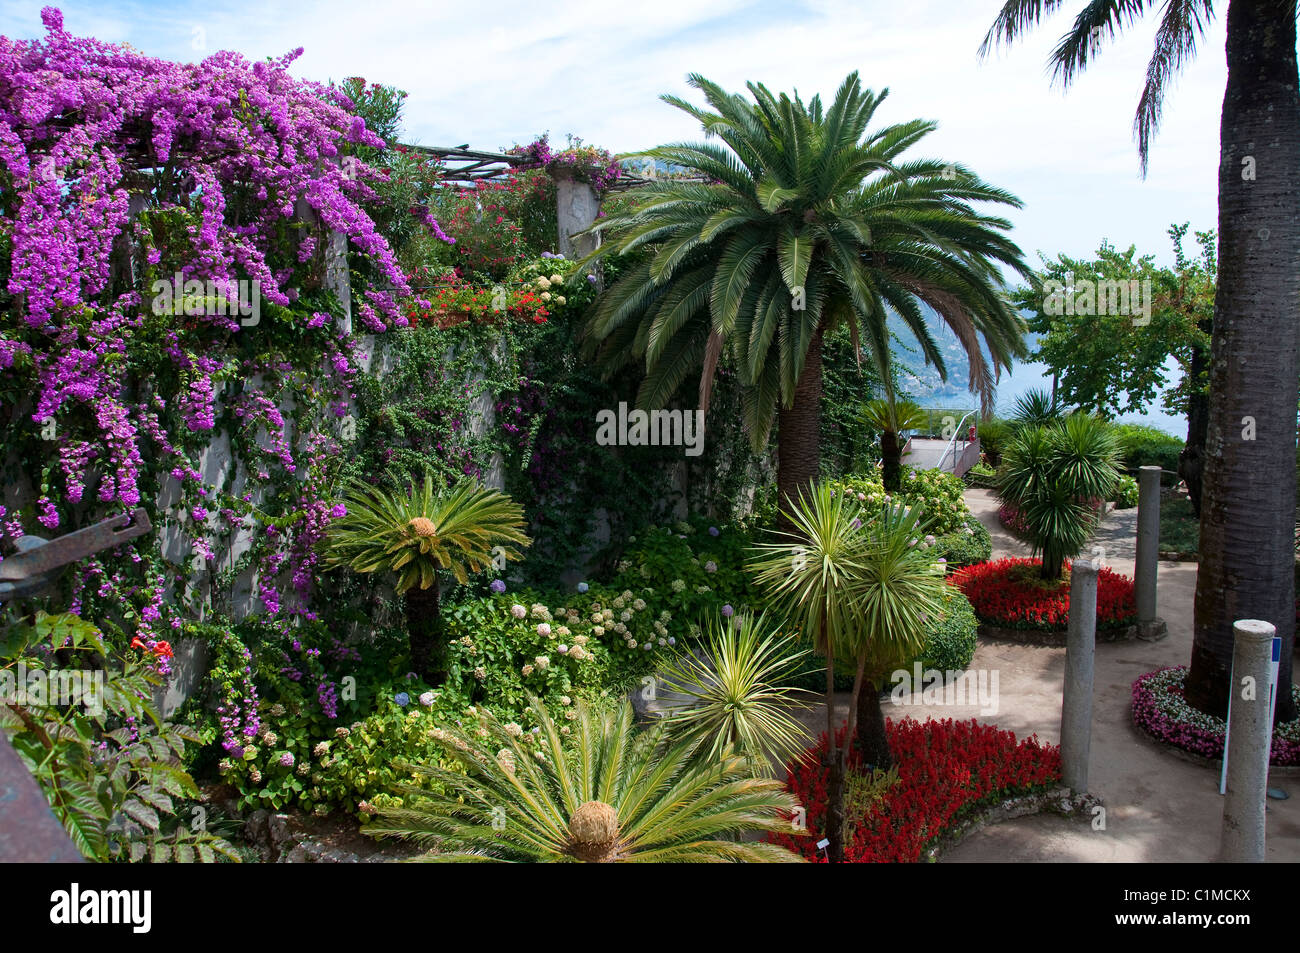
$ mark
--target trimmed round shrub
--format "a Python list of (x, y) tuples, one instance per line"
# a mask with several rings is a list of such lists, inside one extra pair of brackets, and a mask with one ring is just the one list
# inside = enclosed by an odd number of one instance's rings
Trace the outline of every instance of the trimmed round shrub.
[(965, 669), (969, 666), (978, 644), (978, 619), (970, 602), (960, 590), (950, 585), (945, 598), (945, 612), (943, 617), (932, 622), (928, 631), (924, 651), (917, 658), (923, 669), (935, 669), (941, 671), (956, 671)]
[(1162, 482), (1169, 486), (1176, 482), (1179, 456), (1184, 446), (1183, 440), (1150, 426), (1137, 424), (1118, 424), (1113, 426), (1112, 431), (1120, 444), (1122, 465), (1125, 469), (1134, 470), (1143, 465), (1156, 465), (1169, 472), (1162, 474)]
[[(1208, 759), (1222, 759), (1226, 721), (1193, 708), (1184, 697), (1183, 688), (1188, 666), (1174, 666), (1141, 675), (1132, 685), (1132, 715), (1135, 726), (1155, 740)], [(1270, 763), (1279, 766), (1300, 765), (1300, 719), (1276, 725), (1272, 737)], [(1300, 705), (1300, 688), (1292, 684), (1292, 697)]]
[(1114, 496), (1115, 509), (1125, 509), (1132, 508), (1138, 505), (1139, 497), (1139, 487), (1136, 479), (1127, 475), (1123, 475), (1118, 480)]

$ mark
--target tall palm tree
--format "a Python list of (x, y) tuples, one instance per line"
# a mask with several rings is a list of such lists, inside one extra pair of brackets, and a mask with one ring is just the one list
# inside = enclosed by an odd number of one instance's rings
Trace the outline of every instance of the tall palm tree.
[(527, 547), (531, 541), (522, 531), (525, 522), (522, 508), (502, 492), (467, 481), (436, 492), (432, 475), (426, 473), (421, 486), (395, 493), (357, 483), (345, 496), (346, 515), (329, 524), (327, 566), (346, 566), (359, 573), (390, 572), (395, 575), (395, 592), (403, 597), (412, 669), (432, 684), (440, 684), (446, 676), (445, 649), (439, 638), (439, 571), (449, 571), (458, 583), (464, 584), (470, 575), (521, 557), (517, 547)]
[[(1291, 514), (1295, 498), (1296, 405), (1300, 238), (1300, 76), (1297, 66), (1297, 0), (1228, 0), (1225, 45), (1228, 73), (1220, 126), (1218, 279), (1213, 322), (1208, 430), (1201, 507), (1201, 558), (1198, 565), (1193, 652), (1185, 689), (1190, 704), (1217, 716), (1226, 715), (1235, 619), (1256, 618), (1272, 622), (1283, 640), (1276, 721), (1291, 721), (1298, 715), (1290, 691), (1295, 622), (1294, 545)], [(1165, 0), (1134, 123), (1142, 171), (1146, 173), (1150, 144), (1162, 116), (1164, 94), (1176, 73), (1191, 59), (1214, 14), (1214, 0)], [(1066, 85), (1098, 54), (1103, 36), (1110, 38), (1156, 4), (1155, 0), (1093, 0), (1085, 5), (1050, 57), (1057, 77)], [(1061, 5), (1060, 0), (1008, 0), (983, 42), (982, 55), (1002, 39), (1009, 43)]]
[(917, 428), (928, 423), (928, 416), (920, 406), (909, 400), (898, 401), (895, 397), (892, 388), (886, 387), (886, 396), (866, 403), (863, 409), (863, 417), (868, 424), (881, 433), (882, 468), (882, 480), (884, 488), (892, 492), (900, 489), (902, 472), (901, 458), (903, 446), (899, 435), (904, 431)]
[[(849, 494), (838, 494), (826, 483), (813, 484), (786, 513), (791, 530), (778, 532), (776, 541), (757, 545), (751, 567), (757, 580), (791, 623), (813, 639), (815, 649), (826, 658), (828, 858), (837, 863), (844, 857), (844, 786), (848, 745), (859, 741), (865, 760), (883, 767), (891, 761), (874, 684), (881, 672), (916, 655), (923, 648), (927, 613), (936, 616), (942, 612), (943, 570), (923, 555), (916, 541), (922, 534), (919, 509), (886, 506), (879, 514), (866, 512)], [(834, 674), (837, 657), (852, 660), (855, 671), (845, 747), (839, 748), (834, 710)], [(863, 687), (874, 696), (875, 711), (867, 724), (857, 721)]]
[(931, 305), (962, 342), (969, 360), (971, 388), (991, 408), (996, 374), (1023, 350), (1023, 323), (1005, 300), (999, 265), (1028, 274), (1019, 249), (1005, 235), (1009, 221), (978, 213), (973, 202), (1020, 207), (1019, 200), (952, 162), (904, 156), (937, 126), (921, 119), (868, 130), (874, 112), (888, 93), (863, 90), (856, 72), (844, 81), (829, 108), (749, 83), (751, 101), (693, 73), (689, 84), (702, 91), (710, 110), (669, 95), (662, 99), (698, 119), (711, 142), (664, 145), (641, 155), (693, 172), (700, 181), (654, 180), (640, 189), (628, 210), (611, 214), (592, 228), (611, 238), (587, 260), (646, 248), (650, 254), (618, 279), (593, 308), (586, 332), (611, 375), (628, 364), (643, 363), (646, 374), (636, 399), (643, 408), (663, 407), (687, 377), (699, 371), (699, 405), (706, 413), (715, 370), (725, 354), (733, 361), (746, 388), (745, 421), (753, 448), (761, 450), (778, 427), (778, 495), (789, 503), (818, 476), (823, 339), (833, 328), (847, 324), (857, 353), (863, 341), (884, 377), (889, 360), (888, 314), (897, 314), (918, 340), (925, 359), (946, 376), (946, 367), (920, 306)]
[(579, 702), (569, 741), (537, 698), (530, 702), (540, 732), (527, 734), (486, 714), (476, 730), (434, 729), (433, 735), (459, 770), (428, 764), (412, 765), (412, 771), (436, 782), (432, 792), (412, 785), (410, 806), (382, 810), (364, 830), (373, 836), (402, 838), (437, 851), (422, 859), (434, 861), (561, 862), (798, 862), (802, 858), (776, 845), (736, 839), (736, 835), (767, 831), (789, 832), (797, 804), (779, 781), (753, 777), (744, 759), (728, 749), (716, 757), (702, 757), (700, 740), (675, 740), (663, 722), (634, 737), (632, 707), (625, 699), (616, 710), (600, 713)]

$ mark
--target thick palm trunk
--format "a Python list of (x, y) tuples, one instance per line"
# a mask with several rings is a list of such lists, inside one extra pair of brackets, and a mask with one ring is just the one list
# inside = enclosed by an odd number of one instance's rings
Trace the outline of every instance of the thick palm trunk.
[(882, 480), (884, 488), (892, 493), (900, 489), (901, 481), (901, 448), (898, 434), (887, 430), (881, 434), (882, 464)]
[(880, 691), (874, 679), (865, 680), (859, 692), (856, 704), (856, 730), (854, 742), (863, 765), (882, 770), (887, 770), (894, 764), (888, 742), (883, 711), (880, 701)]
[[(778, 412), (777, 484), (779, 504), (783, 512), (798, 500), (800, 494), (817, 480), (819, 472), (820, 406), (823, 390), (822, 359), (822, 336), (820, 328), (811, 339), (804, 368), (795, 388), (794, 399), (790, 407), (781, 407)], [(783, 528), (790, 528), (783, 517), (778, 524)]]
[(431, 685), (439, 685), (446, 679), (446, 654), (439, 635), (439, 591), (436, 583), (428, 589), (411, 588), (405, 593), (405, 610), (412, 670)]
[(1235, 620), (1254, 617), (1274, 624), (1283, 640), (1277, 718), (1279, 722), (1296, 717), (1290, 691), (1294, 617), (1294, 539), (1297, 354), (1297, 310), (1300, 306), (1300, 101), (1297, 91), (1296, 0), (1231, 0), (1227, 22), (1228, 79), (1222, 114), (1219, 183), (1219, 266), (1214, 321), (1209, 418), (1203, 491), (1193, 653), (1185, 690), (1189, 703), (1219, 717), (1226, 712)]
[[(1194, 390), (1187, 400), (1188, 432), (1186, 443), (1179, 457), (1178, 472), (1187, 486), (1190, 501), (1195, 515), (1200, 518), (1205, 458), (1205, 448), (1208, 431), (1209, 409), (1209, 394)], [(1198, 347), (1193, 350), (1187, 376), (1194, 384), (1209, 369), (1210, 354)], [(1203, 323), (1202, 330), (1211, 333), (1212, 329)]]

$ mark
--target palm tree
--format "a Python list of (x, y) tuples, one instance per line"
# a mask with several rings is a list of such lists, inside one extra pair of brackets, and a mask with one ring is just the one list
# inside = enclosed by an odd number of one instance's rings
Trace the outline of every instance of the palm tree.
[(1034, 388), (1027, 391), (1016, 400), (1011, 419), (1016, 425), (1038, 427), (1048, 426), (1060, 420), (1062, 415), (1060, 409), (1056, 404), (1053, 394), (1042, 388)]
[(327, 566), (346, 566), (359, 573), (390, 572), (396, 575), (395, 592), (403, 597), (413, 671), (437, 685), (446, 678), (445, 649), (439, 639), (439, 571), (449, 571), (458, 583), (464, 584), (470, 575), (521, 558), (517, 547), (527, 547), (531, 541), (523, 534), (524, 518), (522, 508), (502, 492), (467, 481), (435, 493), (433, 476), (426, 473), (421, 488), (412, 486), (404, 493), (391, 493), (361, 484), (353, 485), (345, 499), (347, 514), (329, 525)]
[[(757, 545), (750, 569), (791, 623), (813, 639), (815, 649), (826, 658), (828, 805), (827, 825), (828, 857), (834, 862), (842, 861), (844, 842), (844, 782), (848, 747), (838, 748), (834, 712), (834, 671), (837, 658), (852, 659), (856, 667), (847, 731), (850, 745), (859, 738), (858, 709), (864, 684), (873, 695), (875, 679), (885, 669), (917, 654), (924, 645), (925, 616), (942, 612), (943, 570), (923, 556), (917, 544), (920, 510), (886, 506), (879, 515), (869, 514), (849, 494), (838, 494), (826, 483), (815, 483), (786, 514), (791, 530), (777, 532), (778, 541)], [(862, 737), (864, 757), (879, 765), (890, 762), (877, 695), (874, 717)]]
[(883, 377), (890, 358), (887, 316), (896, 313), (919, 341), (924, 358), (947, 376), (941, 353), (925, 322), (921, 304), (932, 306), (962, 342), (969, 360), (971, 387), (991, 407), (996, 374), (1023, 350), (1023, 323), (1004, 298), (999, 264), (1028, 275), (1018, 247), (1004, 236), (1010, 222), (976, 212), (972, 202), (1020, 207), (1017, 197), (986, 184), (964, 167), (934, 159), (903, 156), (937, 126), (932, 121), (916, 120), (867, 131), (874, 113), (887, 94), (863, 90), (856, 72), (844, 81), (829, 108), (749, 83), (752, 102), (693, 73), (689, 84), (702, 91), (711, 111), (670, 95), (662, 99), (692, 115), (717, 142), (671, 144), (641, 154), (696, 174), (697, 181), (655, 180), (640, 188), (629, 210), (612, 213), (592, 228), (610, 239), (587, 260), (646, 249), (650, 254), (624, 272), (593, 308), (586, 333), (610, 377), (627, 364), (644, 363), (645, 375), (636, 400), (644, 408), (663, 407), (687, 377), (699, 370), (699, 406), (707, 412), (715, 369), (726, 354), (734, 363), (746, 391), (745, 422), (753, 448), (763, 450), (776, 423), (779, 497), (789, 505), (818, 475), (823, 340), (836, 326), (848, 326), (856, 354), (863, 338)]
[[(1295, 625), (1294, 544), (1290, 514), (1295, 497), (1297, 343), (1300, 245), (1300, 72), (1297, 68), (1296, 0), (1228, 0), (1225, 45), (1228, 73), (1220, 126), (1218, 278), (1213, 323), (1206, 459), (1203, 480), (1193, 653), (1185, 687), (1187, 700), (1200, 710), (1222, 717), (1226, 714), (1236, 618), (1257, 618), (1272, 621), (1283, 641), (1279, 685), (1290, 686)], [(1142, 172), (1146, 173), (1150, 143), (1160, 123), (1165, 90), (1183, 65), (1191, 59), (1214, 14), (1214, 0), (1166, 0), (1134, 123)], [(1052, 54), (1055, 75), (1067, 85), (1100, 49), (1101, 40), (1132, 24), (1155, 0), (1092, 2), (1085, 5)], [(1009, 43), (1059, 5), (1059, 0), (1008, 0), (983, 42), (981, 54), (1003, 39)], [(1279, 690), (1275, 716), (1279, 723), (1298, 716), (1289, 690)]]
[(686, 695), (694, 701), (662, 719), (683, 739), (697, 741), (708, 749), (709, 758), (719, 758), (727, 747), (748, 758), (756, 773), (771, 776), (774, 765), (782, 765), (802, 755), (811, 739), (806, 730), (789, 712), (802, 704), (803, 691), (779, 684), (795, 670), (807, 651), (799, 649), (794, 637), (782, 634), (765, 614), (756, 616), (747, 613), (730, 619), (716, 615), (708, 619), (701, 653), (681, 652), (662, 663), (657, 678), (665, 690)]
[(1061, 579), (1065, 561), (1082, 550), (1097, 524), (1096, 503), (1110, 498), (1119, 476), (1120, 447), (1109, 424), (1091, 415), (1076, 412), (1048, 425), (1025, 424), (1011, 436), (1004, 447), (997, 480), (997, 493), (1002, 501), (1016, 506), (1026, 523), (1035, 555), (1042, 555), (1041, 576), (1047, 580)]
[(921, 407), (911, 400), (896, 401), (892, 388), (886, 387), (886, 397), (870, 401), (864, 406), (863, 417), (870, 426), (881, 432), (882, 466), (883, 488), (892, 492), (900, 490), (902, 470), (901, 460), (902, 450), (900, 435), (903, 431), (920, 427), (928, 422), (928, 416)]
[(364, 831), (378, 837), (400, 837), (438, 851), (422, 859), (441, 861), (556, 862), (797, 862), (802, 858), (776, 845), (728, 838), (756, 831), (789, 831), (797, 804), (778, 781), (752, 777), (743, 758), (730, 751), (703, 759), (699, 740), (675, 740), (662, 722), (634, 738), (632, 706), (625, 699), (617, 709), (599, 713), (579, 701), (569, 740), (535, 696), (530, 705), (540, 731), (526, 734), (484, 712), (478, 731), (433, 729), (456, 770), (430, 764), (413, 765), (411, 770), (435, 782), (431, 791), (414, 785), (405, 789), (411, 805), (381, 810)]

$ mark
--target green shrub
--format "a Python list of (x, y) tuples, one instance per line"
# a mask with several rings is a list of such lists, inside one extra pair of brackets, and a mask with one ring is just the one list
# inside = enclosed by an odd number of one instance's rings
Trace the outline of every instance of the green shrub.
[(696, 623), (707, 614), (719, 612), (728, 603), (738, 612), (744, 607), (760, 608), (761, 597), (744, 568), (753, 537), (743, 528), (698, 516), (671, 525), (650, 526), (631, 538), (609, 585), (614, 590), (630, 589), (639, 592), (647, 587), (654, 590), (654, 602), (660, 611), (667, 609), (676, 617), (690, 623)]
[(992, 418), (977, 423), (977, 436), (980, 442), (980, 450), (987, 458), (991, 466), (996, 467), (1000, 461), (1002, 449), (1011, 429), (1011, 425), (1007, 420), (1000, 418)]
[(967, 471), (963, 478), (966, 484), (971, 487), (986, 488), (990, 489), (994, 487), (996, 478), (996, 472), (995, 468), (981, 461)]
[[(936, 536), (961, 531), (970, 512), (962, 495), (964, 488), (963, 481), (952, 474), (936, 470), (927, 470), (904, 467), (901, 490), (895, 495), (904, 503), (922, 508), (923, 519), (929, 532)], [(875, 507), (883, 504), (886, 496), (879, 471), (867, 474), (847, 476), (831, 483), (837, 491), (851, 491), (866, 504)]]
[(1116, 509), (1125, 509), (1137, 506), (1139, 498), (1139, 487), (1136, 479), (1127, 475), (1122, 475), (1117, 482), (1114, 498)]
[(935, 545), (937, 556), (944, 558), (950, 570), (955, 568), (989, 560), (992, 554), (992, 542), (989, 532), (976, 517), (970, 516), (965, 521), (963, 526), (954, 532), (938, 536)]
[(1131, 471), (1145, 465), (1157, 465), (1167, 472), (1162, 475), (1162, 482), (1169, 486), (1177, 482), (1177, 472), (1180, 454), (1184, 446), (1184, 441), (1151, 426), (1136, 424), (1116, 424), (1111, 428), (1120, 446), (1121, 466)]
[(945, 599), (945, 612), (942, 617), (931, 622), (927, 635), (925, 649), (914, 661), (919, 661), (923, 669), (935, 669), (941, 671), (958, 671), (967, 668), (972, 660), (977, 646), (978, 621), (970, 602), (956, 587), (949, 586)]

